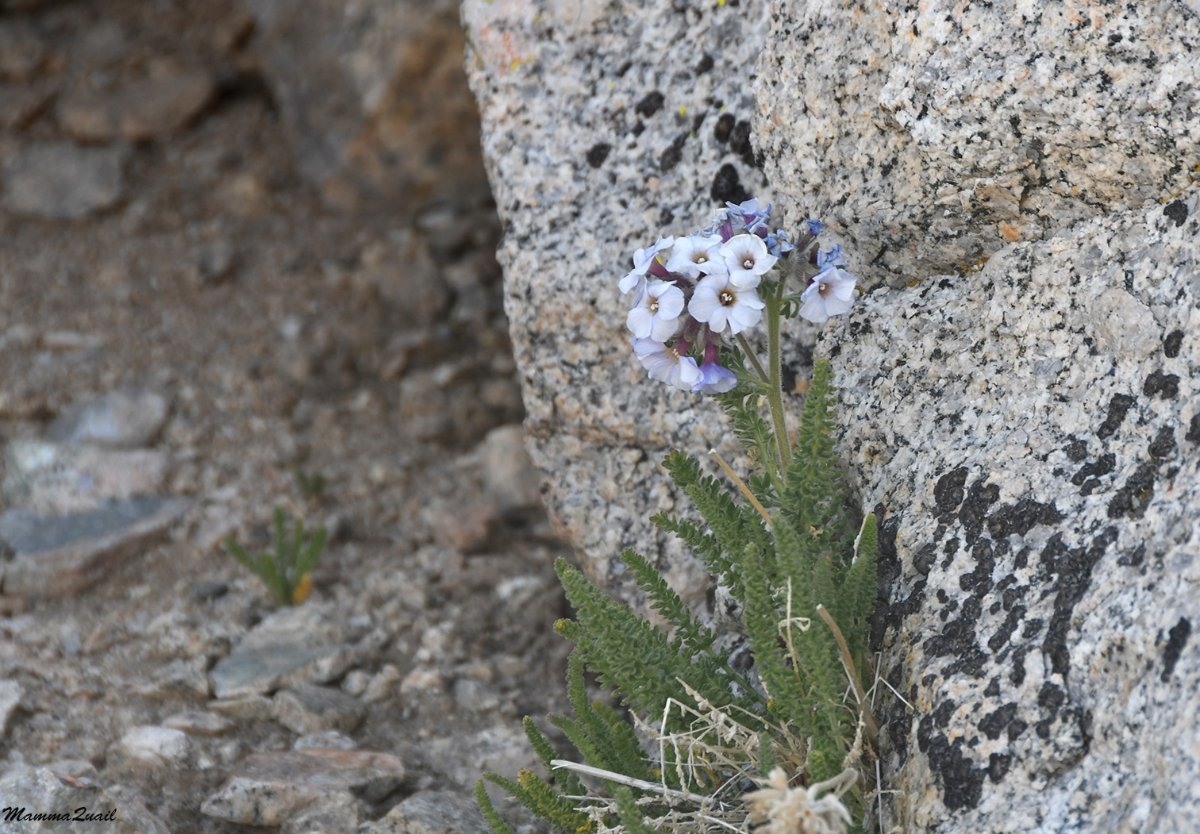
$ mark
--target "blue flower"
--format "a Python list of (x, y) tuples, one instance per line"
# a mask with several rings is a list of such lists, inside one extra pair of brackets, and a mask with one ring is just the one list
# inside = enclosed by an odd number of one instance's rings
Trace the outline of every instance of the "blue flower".
[(702, 378), (695, 385), (692, 390), (697, 393), (714, 394), (725, 393), (737, 386), (737, 377), (732, 371), (719, 365), (714, 360), (705, 362), (698, 367)]

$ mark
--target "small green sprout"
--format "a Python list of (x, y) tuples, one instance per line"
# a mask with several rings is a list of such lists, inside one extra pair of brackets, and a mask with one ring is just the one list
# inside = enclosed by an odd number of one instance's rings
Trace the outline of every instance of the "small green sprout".
[(284, 510), (277, 508), (274, 513), (274, 552), (250, 553), (231, 538), (223, 542), (227, 552), (264, 582), (278, 605), (298, 605), (308, 597), (312, 589), (312, 574), (326, 545), (327, 531), (322, 527), (311, 533), (306, 532), (302, 522), (297, 518), (289, 536)]
[(292, 471), (295, 482), (302, 496), (307, 500), (314, 500), (322, 498), (328, 485), (326, 477), (319, 472), (310, 472), (299, 468)]

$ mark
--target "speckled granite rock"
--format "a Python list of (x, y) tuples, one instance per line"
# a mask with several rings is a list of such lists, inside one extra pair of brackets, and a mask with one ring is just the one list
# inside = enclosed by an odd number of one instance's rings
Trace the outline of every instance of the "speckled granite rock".
[(908, 830), (949, 832), (1200, 831), (1200, 734), (1195, 693), (1200, 686), (1200, 645), (1189, 637), (1196, 614), (1200, 487), (1200, 193), (1082, 224), (1048, 241), (1006, 247), (976, 275), (927, 280), (911, 290), (877, 290), (818, 347), (835, 361), (842, 405), (840, 445), (859, 478), (866, 503), (883, 511), (885, 604), (880, 616), (889, 681), (916, 709), (888, 708), (895, 821)]
[(778, 0), (759, 78), (760, 113), (753, 126), (766, 171), (778, 193), (826, 220), (861, 257), (860, 271), (868, 283), (904, 281), (977, 263), (1009, 242), (1043, 239), (1081, 219), (1155, 200), (1186, 186), (1200, 151), (1200, 17), (1195, 6), (1170, 0), (1113, 7), (1100, 4), (962, 4), (946, 0), (900, 6), (850, 0), (816, 4), (797, 0)]
[[(675, 500), (657, 466), (664, 448), (678, 444), (698, 453), (723, 439), (711, 405), (646, 384), (626, 349), (620, 300), (612, 289), (633, 247), (699, 226), (716, 197), (739, 199), (717, 172), (728, 163), (745, 189), (791, 212), (824, 217), (869, 285), (914, 283), (912, 290), (879, 288), (817, 348), (836, 362), (845, 428), (838, 440), (867, 503), (883, 511), (885, 604), (877, 624), (889, 680), (915, 707), (887, 706), (888, 824), (929, 832), (1199, 831), (1195, 613), (1199, 430), (1198, 197), (1188, 186), (1200, 139), (1196, 52), (1200, 31), (1194, 3), (1015, 12), (934, 3), (900, 13), (873, 6), (776, 2), (767, 35), (765, 10), (651, 5), (634, 12), (587, 1), (562, 11), (531, 0), (466, 0), (471, 80), (483, 110), (485, 155), (505, 225), (506, 302), (524, 386), (533, 458), (549, 480), (548, 502), (595, 578), (622, 587), (613, 558), (624, 546), (653, 547), (647, 516)], [(686, 595), (703, 586), (679, 552), (660, 542), (659, 558)], [(755, 52), (764, 45), (755, 116), (749, 89)], [(748, 164), (761, 149), (773, 194)], [(720, 132), (726, 114), (741, 131)]]
[(630, 350), (624, 326), (626, 309), (616, 286), (637, 247), (649, 245), (659, 234), (698, 229), (724, 201), (766, 195), (763, 179), (753, 167), (748, 124), (755, 110), (750, 78), (768, 27), (764, 8), (652, 2), (619, 8), (591, 1), (564, 4), (526, 0), (467, 0), (462, 7), (469, 38), (468, 73), (482, 109), (486, 160), (506, 234), (499, 256), (505, 269), (506, 307), (523, 384), (532, 458), (548, 480), (547, 503), (557, 523), (580, 549), (590, 574), (612, 586), (620, 583), (622, 549), (634, 547), (653, 556), (656, 544), (676, 588), (693, 600), (703, 598), (705, 579), (674, 543), (658, 535), (648, 517), (673, 507), (674, 494), (660, 465), (668, 449), (682, 445), (698, 455), (723, 442), (723, 422), (716, 405), (648, 381)]

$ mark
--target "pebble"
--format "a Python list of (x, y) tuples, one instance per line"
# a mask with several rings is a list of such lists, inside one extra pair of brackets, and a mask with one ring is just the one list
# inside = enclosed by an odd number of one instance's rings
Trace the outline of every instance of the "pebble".
[(383, 753), (349, 750), (311, 749), (281, 753), (255, 753), (241, 762), (230, 780), (221, 790), (207, 798), (201, 806), (201, 813), (244, 825), (279, 826), (301, 809), (334, 792), (353, 791), (371, 802), (381, 800), (401, 784), (405, 776), (404, 763), (397, 757)]
[(17, 710), (21, 705), (21, 701), (24, 691), (20, 684), (14, 680), (0, 680), (0, 740), (6, 735), (10, 721)]
[(540, 478), (531, 461), (524, 445), (525, 432), (519, 423), (499, 427), (489, 432), (479, 448), (484, 484), (490, 496), (497, 501), (503, 513), (541, 507)]
[(289, 818), (281, 828), (281, 834), (324, 834), (328, 832), (355, 832), (359, 827), (359, 804), (353, 795), (346, 791), (336, 791), (321, 797)]
[(150, 544), (164, 536), (168, 529), (185, 511), (190, 502), (183, 498), (139, 497), (123, 501), (113, 501), (96, 509), (63, 516), (44, 516), (22, 509), (10, 510), (0, 516), (0, 540), (5, 540), (14, 552), (13, 560), (3, 567), (3, 589), (6, 594), (35, 597), (59, 597), (75, 594), (105, 578), (120, 561), (140, 555)]
[(47, 435), (50, 440), (129, 448), (146, 446), (153, 442), (160, 432), (168, 416), (169, 404), (162, 395), (149, 391), (109, 392), (95, 401), (76, 405), (66, 410), (51, 425)]
[(260, 695), (250, 695), (213, 700), (208, 703), (208, 709), (239, 722), (259, 722), (268, 720), (272, 717), (273, 711), (272, 701)]
[(170, 829), (147, 809), (140, 797), (124, 786), (115, 784), (101, 789), (96, 769), (88, 761), (62, 760), (47, 765), (34, 767), (17, 764), (9, 767), (0, 776), (0, 799), (5, 807), (23, 807), (28, 813), (47, 812), (85, 808), (89, 814), (106, 814), (115, 810), (116, 825), (99, 821), (78, 822), (73, 825), (56, 822), (9, 823), (0, 830), (34, 834), (48, 834), (65, 831), (93, 831), (117, 834), (169, 834)]
[(213, 99), (216, 87), (212, 77), (202, 71), (179, 70), (163, 76), (138, 80), (111, 91), (101, 93), (80, 89), (67, 93), (58, 106), (58, 120), (71, 137), (82, 142), (107, 142), (116, 139), (138, 142), (154, 140), (176, 131), (193, 121)]
[(189, 737), (181, 730), (160, 726), (144, 726), (133, 727), (123, 735), (119, 742), (122, 752), (143, 764), (158, 768), (186, 766), (192, 757), (192, 746)]
[(154, 449), (112, 449), (100, 447), (70, 447), (38, 441), (14, 441), (9, 448), (9, 470), (4, 480), (3, 492), (10, 502), (30, 511), (45, 515), (63, 515), (97, 508), (112, 500), (127, 500), (136, 496), (157, 494), (165, 484), (169, 458), (165, 451)]
[(339, 676), (350, 664), (352, 659), (349, 647), (341, 644), (318, 646), (282, 642), (249, 649), (240, 648), (219, 661), (209, 674), (213, 693), (220, 699), (266, 694), (292, 681), (310, 681), (323, 682)]
[(516, 774), (520, 769), (532, 766), (535, 756), (519, 723), (510, 722), (481, 730), (475, 733), (460, 733), (434, 739), (422, 745), (428, 761), (453, 783), (467, 787), (471, 786), (487, 771), (505, 774)]
[(123, 147), (85, 148), (69, 143), (46, 143), (29, 146), (10, 159), (4, 170), (3, 205), (15, 213), (52, 219), (78, 219), (115, 205), (123, 196), (125, 187), (123, 169), (127, 152)]
[(385, 817), (360, 829), (359, 834), (489, 834), (489, 828), (473, 800), (460, 791), (432, 790), (420, 792), (408, 797), (392, 808)]
[(217, 736), (225, 734), (233, 726), (230, 721), (212, 712), (189, 710), (169, 716), (163, 723), (165, 727), (181, 731), (193, 736)]
[(292, 746), (292, 750), (323, 749), (352, 750), (357, 748), (357, 743), (351, 738), (339, 732), (330, 730), (302, 736), (295, 741)]
[(306, 684), (299, 684), (277, 693), (274, 698), (274, 710), (276, 720), (297, 734), (310, 734), (330, 730), (350, 733), (362, 722), (365, 707), (359, 700), (336, 689)]
[(268, 694), (280, 688), (300, 683), (325, 683), (342, 677), (354, 664), (357, 654), (345, 641), (350, 637), (346, 624), (338, 619), (335, 607), (308, 602), (304, 605), (284, 608), (272, 613), (245, 635), (229, 655), (221, 659), (210, 673), (211, 688), (218, 699)]

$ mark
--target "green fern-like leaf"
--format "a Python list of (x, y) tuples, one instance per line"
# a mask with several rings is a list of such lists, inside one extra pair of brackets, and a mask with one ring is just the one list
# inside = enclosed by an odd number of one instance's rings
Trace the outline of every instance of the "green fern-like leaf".
[(664, 465), (674, 481), (694, 503), (710, 528), (713, 536), (723, 551), (729, 555), (738, 554), (748, 541), (765, 548), (768, 544), (768, 538), (761, 520), (753, 508), (736, 503), (726, 488), (715, 479), (704, 474), (696, 460), (680, 452), (676, 451), (669, 454)]
[(512, 828), (508, 825), (497, 811), (487, 793), (484, 779), (480, 779), (475, 782), (474, 795), (482, 816), (487, 823), (493, 834), (514, 834)]
[(728, 679), (719, 674), (720, 662), (708, 653), (693, 658), (680, 654), (665, 633), (637, 615), (630, 609), (611, 600), (578, 571), (561, 559), (555, 565), (569, 601), (576, 610), (577, 622), (572, 625), (557, 623), (556, 629), (575, 643), (587, 665), (595, 671), (604, 685), (613, 688), (628, 705), (642, 716), (658, 716), (669, 698), (687, 703), (688, 696), (680, 681), (685, 681), (714, 704), (729, 704), (732, 700), (744, 709), (753, 710), (756, 702), (748, 695), (735, 700)]
[(740, 569), (721, 547), (715, 536), (700, 526), (684, 519), (678, 519), (659, 512), (650, 519), (660, 528), (677, 536), (698, 556), (703, 560), (710, 574), (716, 577), (718, 581), (730, 588), (732, 593), (740, 599), (741, 593), (741, 584)]
[(516, 781), (491, 772), (484, 773), (484, 779), (497, 785), (536, 815), (546, 820), (565, 834), (580, 834), (593, 831), (594, 827), (586, 815), (576, 810), (572, 804), (555, 790), (553, 786), (530, 770), (521, 770)]
[(708, 651), (714, 643), (717, 635), (695, 618), (683, 601), (662, 576), (646, 559), (631, 551), (626, 551), (622, 557), (640, 588), (644, 591), (653, 608), (675, 629), (674, 642), (677, 651), (695, 656)]
[(833, 421), (832, 410), (834, 402), (831, 379), (831, 367), (827, 360), (819, 360), (814, 366), (812, 380), (802, 414), (791, 465), (787, 471), (784, 487), (780, 497), (780, 509), (798, 531), (812, 536), (818, 549), (844, 562), (848, 557), (857, 523), (836, 455), (832, 438)]
[(877, 566), (878, 533), (875, 515), (870, 513), (864, 521), (860, 531), (855, 557), (847, 572), (844, 584), (839, 596), (842, 606), (840, 623), (852, 653), (856, 658), (865, 659), (869, 629), (869, 620), (875, 606), (878, 582)]
[(622, 826), (628, 834), (656, 834), (656, 830), (646, 823), (642, 809), (638, 804), (632, 791), (627, 787), (621, 786), (614, 791), (614, 797), (616, 801), (619, 818)]

